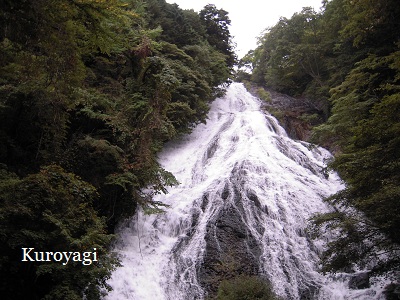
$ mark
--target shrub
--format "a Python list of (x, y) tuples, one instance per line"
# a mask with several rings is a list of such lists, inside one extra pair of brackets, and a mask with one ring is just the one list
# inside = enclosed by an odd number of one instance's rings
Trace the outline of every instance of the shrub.
[(256, 276), (238, 276), (230, 280), (226, 280), (222, 281), (219, 287), (217, 296), (217, 300), (276, 300), (278, 299), (273, 292), (271, 287), (269, 283), (262, 279)]

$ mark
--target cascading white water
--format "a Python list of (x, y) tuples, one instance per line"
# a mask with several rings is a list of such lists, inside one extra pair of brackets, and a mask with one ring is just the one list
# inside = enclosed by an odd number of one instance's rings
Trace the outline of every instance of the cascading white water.
[(339, 178), (333, 173), (327, 178), (323, 175), (324, 160), (330, 157), (329, 151), (290, 139), (274, 118), (260, 111), (260, 101), (249, 94), (241, 84), (234, 83), (230, 86), (225, 97), (213, 101), (206, 125), (202, 124), (196, 127), (192, 133), (179, 141), (168, 144), (158, 158), (163, 167), (174, 174), (181, 184), (169, 189), (168, 195), (158, 195), (156, 200), (171, 205), (163, 215), (144, 215), (141, 211), (121, 230), (115, 250), (121, 257), (122, 266), (114, 272), (109, 282), (113, 289), (106, 299), (164, 300), (204, 299), (208, 287), (212, 289), (211, 281), (218, 272), (217, 267), (222, 268), (231, 254), (237, 264), (237, 273), (243, 270), (261, 275), (270, 281), (275, 292), (285, 299), (379, 299), (380, 295), (375, 289), (348, 290), (346, 280), (333, 280), (317, 272), (318, 257), (323, 247), (323, 241), (311, 241), (306, 234), (307, 219), (317, 212), (326, 212), (328, 208), (322, 199), (342, 188)]

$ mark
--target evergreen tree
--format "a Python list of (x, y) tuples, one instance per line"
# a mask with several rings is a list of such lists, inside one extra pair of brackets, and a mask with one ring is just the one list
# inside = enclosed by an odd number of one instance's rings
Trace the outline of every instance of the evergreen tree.
[[(398, 148), (399, 142), (399, 108), (400, 64), (399, 47), (400, 43), (399, 24), (400, 9), (394, 1), (360, 1), (352, 2), (342, 0), (346, 14), (341, 28), (338, 47), (343, 50), (352, 48), (356, 50), (352, 59), (357, 61), (342, 82), (331, 90), (331, 98), (333, 105), (332, 114), (327, 123), (317, 128), (316, 135), (324, 142), (334, 143), (339, 150), (331, 166), (346, 181), (346, 188), (327, 200), (338, 209), (335, 213), (322, 215), (315, 218), (315, 224), (319, 225), (326, 224), (339, 230), (340, 234), (336, 240), (332, 242), (324, 257), (325, 270), (342, 270), (354, 264), (367, 266), (378, 272), (386, 272), (399, 269), (400, 263), (398, 252), (400, 241), (398, 231), (400, 223), (399, 213), (400, 209), (398, 182), (400, 173)], [(349, 58), (352, 53), (346, 53)]]
[(217, 9), (215, 5), (211, 4), (207, 4), (200, 12), (200, 17), (206, 29), (208, 42), (220, 52), (226, 56), (226, 63), (228, 67), (232, 68), (236, 61), (236, 56), (234, 52), (232, 42), (232, 38), (229, 31), (229, 27), (232, 21), (229, 19), (228, 12), (222, 9)]

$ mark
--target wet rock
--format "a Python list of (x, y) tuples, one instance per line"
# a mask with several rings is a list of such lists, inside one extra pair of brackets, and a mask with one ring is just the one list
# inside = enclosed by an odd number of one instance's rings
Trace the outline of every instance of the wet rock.
[(400, 283), (392, 283), (385, 286), (383, 293), (385, 296), (386, 300), (400, 300)]
[(312, 300), (317, 299), (319, 292), (319, 286), (315, 285), (316, 286), (311, 285), (310, 286), (303, 290), (299, 291), (300, 299), (303, 300)]
[(368, 288), (370, 287), (370, 283), (369, 279), (370, 279), (368, 271), (363, 273), (359, 273), (352, 276), (349, 281), (349, 288), (352, 289), (363, 289)]
[[(290, 138), (306, 141), (309, 140), (313, 126), (321, 124), (324, 118), (324, 112), (316, 107), (313, 102), (301, 97), (294, 97), (269, 89), (263, 89), (271, 95), (270, 101), (264, 103), (264, 108), (278, 119), (281, 125), (285, 130)], [(248, 90), (251, 94), (258, 96), (258, 87), (253, 86)]]
[(204, 194), (202, 198), (201, 209), (204, 212), (209, 202), (209, 197), (208, 199), (209, 195), (208, 194)]
[(221, 195), (221, 198), (224, 200), (226, 200), (230, 194), (229, 188), (228, 184), (226, 184), (223, 191)]
[(246, 275), (251, 276), (258, 275), (259, 268), (258, 263), (261, 252), (260, 246), (250, 232), (242, 219), (240, 210), (232, 202), (224, 207), (215, 219), (208, 225), (206, 239), (206, 249), (203, 262), (198, 273), (200, 283), (207, 293), (210, 298), (216, 296), (219, 285), (222, 280), (235, 278), (239, 275)]
[(257, 195), (251, 192), (250, 193), (249, 191), (247, 196), (249, 200), (253, 201), (257, 208), (261, 209), (262, 208), (261, 205), (260, 201), (257, 196)]

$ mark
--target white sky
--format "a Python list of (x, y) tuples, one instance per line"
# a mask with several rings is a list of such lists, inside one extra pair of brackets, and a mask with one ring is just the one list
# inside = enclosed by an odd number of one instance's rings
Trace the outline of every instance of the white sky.
[(165, 0), (169, 3), (177, 3), (181, 9), (193, 9), (198, 12), (206, 5), (210, 3), (215, 4), (217, 8), (226, 10), (231, 21), (231, 26), (230, 31), (237, 45), (236, 52), (239, 58), (243, 57), (249, 50), (257, 48), (257, 38), (263, 30), (276, 24), (281, 16), (289, 18), (296, 12), (300, 12), (303, 7), (311, 6), (318, 12), (321, 6), (322, 0), (268, 0), (264, 1), (258, 0)]

